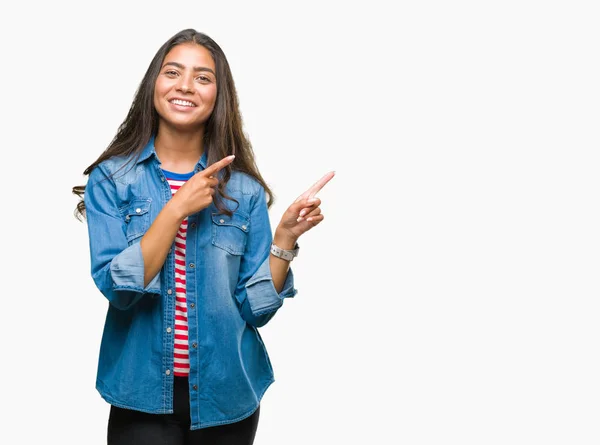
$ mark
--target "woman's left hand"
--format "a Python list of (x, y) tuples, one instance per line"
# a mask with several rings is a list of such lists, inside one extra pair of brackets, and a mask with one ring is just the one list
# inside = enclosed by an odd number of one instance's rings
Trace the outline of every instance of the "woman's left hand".
[(295, 201), (284, 213), (275, 233), (276, 238), (284, 238), (295, 242), (300, 236), (320, 223), (324, 218), (320, 208), (321, 200), (314, 196), (334, 177), (335, 172), (331, 171), (325, 175), (305, 192), (298, 197)]

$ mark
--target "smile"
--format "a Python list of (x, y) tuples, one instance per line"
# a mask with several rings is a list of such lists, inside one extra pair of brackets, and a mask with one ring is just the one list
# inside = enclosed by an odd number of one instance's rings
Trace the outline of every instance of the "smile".
[(170, 103), (181, 106), (192, 107), (197, 107), (195, 106), (197, 105), (192, 102), (184, 100), (178, 99), (173, 99), (168, 101), (170, 102)]

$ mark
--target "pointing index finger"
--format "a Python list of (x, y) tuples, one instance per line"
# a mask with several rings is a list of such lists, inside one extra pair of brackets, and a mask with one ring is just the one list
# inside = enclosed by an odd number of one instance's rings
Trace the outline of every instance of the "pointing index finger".
[(336, 172), (332, 171), (326, 174), (304, 193), (307, 194), (308, 199), (309, 198), (313, 198), (330, 180), (334, 177), (335, 173)]
[(325, 175), (318, 181), (306, 191), (299, 196), (294, 202), (298, 202), (304, 199), (313, 198), (323, 187), (326, 184), (332, 179), (336, 172), (332, 171)]
[(211, 176), (216, 174), (217, 173), (232, 162), (234, 161), (235, 155), (230, 155), (214, 163), (203, 170), (202, 174), (206, 176)]

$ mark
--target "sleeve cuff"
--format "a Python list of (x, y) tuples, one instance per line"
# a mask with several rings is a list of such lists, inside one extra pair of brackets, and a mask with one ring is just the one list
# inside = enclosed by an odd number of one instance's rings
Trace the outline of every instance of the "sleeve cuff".
[(294, 279), (291, 267), (289, 269), (284, 284), (282, 292), (278, 294), (273, 284), (272, 278), (270, 270), (269, 257), (267, 257), (255, 274), (249, 279), (246, 285), (246, 296), (253, 314), (257, 316), (276, 310), (283, 305), (283, 298), (290, 298), (296, 295), (297, 291), (294, 287)]
[(140, 244), (136, 243), (123, 251), (112, 260), (110, 267), (110, 271), (113, 282), (113, 287), (114, 291), (123, 290), (133, 291), (143, 293), (152, 293), (161, 294), (160, 279), (160, 272), (154, 277), (148, 285), (144, 288), (143, 284), (144, 278), (144, 263)]

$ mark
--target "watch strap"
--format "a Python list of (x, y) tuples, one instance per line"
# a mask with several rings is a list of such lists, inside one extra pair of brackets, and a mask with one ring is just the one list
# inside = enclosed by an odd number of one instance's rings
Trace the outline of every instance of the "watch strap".
[(295, 245), (294, 249), (290, 250), (281, 249), (272, 242), (270, 250), (271, 254), (277, 257), (291, 262), (298, 254), (299, 248), (298, 244)]

